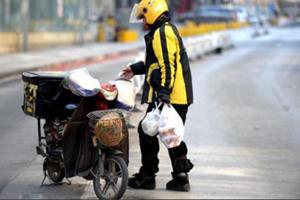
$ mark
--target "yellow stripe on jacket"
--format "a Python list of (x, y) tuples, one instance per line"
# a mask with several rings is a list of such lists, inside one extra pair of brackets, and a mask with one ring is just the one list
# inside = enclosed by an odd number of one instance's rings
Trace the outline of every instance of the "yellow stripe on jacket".
[(187, 104), (187, 98), (186, 87), (183, 75), (183, 70), (181, 62), (180, 51), (181, 51), (178, 39), (173, 30), (172, 27), (167, 24), (159, 29), (155, 31), (153, 40), (152, 44), (155, 55), (158, 61), (159, 66), (161, 71), (161, 86), (166, 88), (171, 89), (170, 100), (172, 104)]

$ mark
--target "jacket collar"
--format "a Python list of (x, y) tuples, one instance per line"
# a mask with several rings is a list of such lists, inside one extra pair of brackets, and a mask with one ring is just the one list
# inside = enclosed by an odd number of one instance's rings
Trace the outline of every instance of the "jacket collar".
[(168, 13), (165, 13), (165, 14), (159, 17), (153, 25), (150, 25), (150, 29), (149, 33), (144, 36), (146, 37), (144, 37), (146, 42), (153, 36), (154, 32), (164, 24), (171, 21), (171, 19)]
[(157, 19), (154, 24), (150, 25), (150, 31), (154, 31), (153, 32), (167, 22), (169, 22), (171, 19), (168, 13), (164, 14)]
[(164, 24), (170, 21), (171, 21), (170, 15), (167, 13), (164, 14), (157, 19), (154, 24), (150, 25), (149, 26), (150, 31), (149, 32), (147, 35), (149, 35), (154, 34), (155, 30), (156, 30), (162, 26)]

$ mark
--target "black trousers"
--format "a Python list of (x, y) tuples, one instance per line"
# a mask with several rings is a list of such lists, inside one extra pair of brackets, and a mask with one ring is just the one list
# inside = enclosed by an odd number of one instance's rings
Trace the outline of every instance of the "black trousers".
[[(140, 173), (143, 173), (149, 176), (154, 176), (159, 170), (158, 166), (159, 162), (158, 156), (159, 148), (159, 141), (156, 136), (152, 137), (144, 133), (141, 126), (141, 121), (138, 127), (139, 139), (140, 143), (141, 155), (142, 166), (140, 169)], [(186, 144), (182, 141), (180, 145), (174, 148), (168, 149), (170, 159), (172, 164), (173, 172), (175, 174), (183, 172), (189, 172), (193, 168), (193, 164), (191, 162), (187, 157), (188, 150)], [(186, 115), (188, 111), (188, 105), (173, 105), (173, 106), (182, 119), (184, 124), (186, 120)], [(147, 112), (151, 111), (154, 107), (154, 104), (149, 104)]]

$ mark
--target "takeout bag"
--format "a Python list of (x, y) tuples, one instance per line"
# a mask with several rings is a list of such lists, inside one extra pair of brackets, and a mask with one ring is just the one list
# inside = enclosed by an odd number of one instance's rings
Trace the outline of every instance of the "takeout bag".
[(161, 118), (161, 113), (159, 109), (157, 108), (160, 106), (155, 106), (151, 111), (147, 113), (145, 117), (142, 121), (141, 125), (144, 132), (146, 134), (153, 137), (154, 136), (158, 133), (159, 124), (160, 116)]
[(183, 122), (181, 118), (177, 112), (171, 104), (165, 104), (163, 107), (158, 124), (159, 137), (163, 144), (168, 148), (173, 148), (179, 146), (184, 136), (184, 126)]

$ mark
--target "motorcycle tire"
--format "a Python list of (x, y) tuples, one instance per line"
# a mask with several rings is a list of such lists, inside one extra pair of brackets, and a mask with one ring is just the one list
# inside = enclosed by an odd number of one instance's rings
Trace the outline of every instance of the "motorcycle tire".
[(64, 178), (65, 177), (65, 173), (64, 168), (61, 167), (59, 161), (55, 162), (51, 161), (50, 160), (46, 158), (44, 162), (44, 170), (46, 170), (48, 177), (50, 181), (51, 182), (57, 184), (61, 182)]
[(122, 157), (117, 155), (108, 155), (105, 160), (104, 163), (104, 172), (102, 176), (99, 176), (100, 172), (100, 167), (97, 165), (95, 169), (95, 173), (96, 175), (93, 180), (93, 185), (95, 194), (96, 194), (99, 199), (107, 200), (114, 199), (120, 199), (124, 194), (127, 188), (128, 182), (128, 171), (126, 163)]

